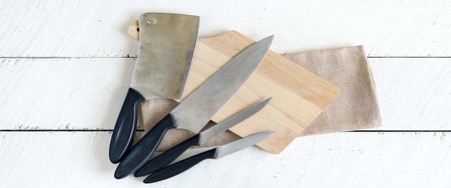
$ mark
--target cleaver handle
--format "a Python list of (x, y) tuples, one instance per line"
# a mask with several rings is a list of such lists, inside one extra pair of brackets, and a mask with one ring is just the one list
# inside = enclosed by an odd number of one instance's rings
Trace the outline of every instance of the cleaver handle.
[(117, 167), (114, 175), (116, 179), (120, 179), (125, 177), (130, 174), (135, 172), (145, 164), (156, 150), (160, 144), (161, 141), (166, 132), (170, 129), (176, 128), (174, 120), (170, 114), (168, 114), (137, 142), (127, 154)]
[(206, 159), (213, 159), (216, 157), (217, 149), (215, 148), (199, 154), (198, 154), (178, 162), (171, 165), (165, 167), (155, 172), (149, 176), (144, 180), (144, 183), (152, 183), (167, 179), (177, 175), (184, 172), (185, 171), (196, 165), (202, 161)]
[(124, 102), (121, 109), (113, 131), (110, 144), (109, 153), (109, 158), (112, 163), (116, 163), (120, 162), (130, 147), (132, 143), (135, 132), (137, 125), (138, 115), (138, 111), (139, 103), (144, 100), (144, 97), (132, 88), (129, 88)]
[(135, 177), (138, 177), (148, 175), (169, 164), (176, 159), (188, 149), (189, 147), (199, 145), (200, 138), (200, 134), (196, 134), (196, 135), (186, 140), (175, 146), (164, 152), (152, 159), (148, 162), (141, 168), (135, 173)]

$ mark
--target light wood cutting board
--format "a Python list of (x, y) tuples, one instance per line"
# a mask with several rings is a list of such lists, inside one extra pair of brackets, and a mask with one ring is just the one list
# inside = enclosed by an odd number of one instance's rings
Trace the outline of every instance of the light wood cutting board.
[[(256, 133), (266, 131), (275, 131), (274, 135), (256, 145), (272, 153), (280, 153), (294, 139), (301, 134), (304, 129), (337, 97), (340, 92), (338, 88), (274, 52), (270, 51), (265, 58), (263, 62), (253, 75), (249, 79), (212, 119), (213, 121), (219, 122), (244, 109), (266, 98), (273, 97), (268, 105), (255, 115), (243, 122), (229, 129), (239, 136), (244, 137)], [(184, 93), (182, 99), (187, 96), (193, 91), (210, 76), (235, 55), (253, 43), (254, 41), (235, 31), (231, 31), (221, 35), (209, 38), (200, 39), (197, 44), (194, 56)], [(275, 42), (278, 36), (275, 36)]]
[[(270, 103), (258, 113), (230, 129), (234, 133), (242, 137), (265, 131), (275, 131), (274, 135), (257, 145), (267, 151), (275, 154), (279, 153), (289, 145), (338, 95), (340, 91), (338, 88), (274, 52), (269, 51), (263, 62), (253, 75), (249, 79), (212, 119), (215, 122), (219, 122), (242, 110), (267, 98), (272, 97)], [(182, 100), (192, 92), (229, 60), (242, 50), (253, 43), (254, 41), (235, 31), (231, 31), (221, 35), (209, 38), (200, 39), (196, 45), (194, 56), (186, 84)], [(274, 40), (277, 41), (277, 35)]]

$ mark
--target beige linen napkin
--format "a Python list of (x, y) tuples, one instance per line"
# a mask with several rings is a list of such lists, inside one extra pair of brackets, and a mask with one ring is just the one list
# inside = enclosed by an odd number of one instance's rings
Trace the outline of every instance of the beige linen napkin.
[(305, 68), (311, 72), (330, 82), (341, 89), (341, 93), (332, 103), (308, 128), (303, 131), (302, 135), (310, 135), (361, 129), (373, 128), (381, 126), (381, 118), (373, 78), (363, 46), (355, 46), (350, 47), (322, 50), (285, 55), (285, 57)]
[[(372, 128), (381, 126), (381, 119), (374, 85), (372, 76), (365, 53), (362, 46), (349, 47), (305, 52), (284, 55), (284, 56), (315, 74), (332, 83), (341, 89), (341, 93), (335, 100), (300, 136), (345, 131)], [(177, 104), (175, 101), (162, 99), (147, 101), (142, 106), (144, 129), (148, 130), (174, 108)], [(188, 131), (180, 130), (170, 130), (163, 140), (158, 150), (163, 151), (180, 142), (188, 138), (193, 134)], [(240, 137), (231, 132), (227, 131), (209, 141), (205, 146), (221, 145), (240, 138)], [(211, 121), (208, 126), (215, 125)]]

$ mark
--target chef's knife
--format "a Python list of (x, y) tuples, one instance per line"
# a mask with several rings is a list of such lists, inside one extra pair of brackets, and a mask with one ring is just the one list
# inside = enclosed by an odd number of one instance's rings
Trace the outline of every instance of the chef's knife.
[(195, 45), (197, 38), (199, 23), (199, 17), (188, 15), (161, 13), (144, 13), (139, 17), (140, 35), (138, 57), (134, 70), (132, 81), (116, 123), (110, 143), (109, 156), (111, 162), (116, 163), (120, 161), (131, 146), (137, 125), (138, 109), (140, 102), (146, 99), (164, 98), (173, 99), (177, 99), (181, 98), (191, 62)]
[(200, 146), (206, 142), (211, 138), (219, 134), (224, 132), (231, 127), (248, 118), (260, 110), (269, 102), (270, 98), (248, 108), (241, 112), (232, 116), (208, 129), (190, 138), (166, 151), (154, 158), (149, 161), (141, 168), (135, 173), (135, 177), (145, 176), (169, 164), (178, 157), (185, 151), (190, 147), (195, 145)]
[(266, 54), (269, 49), (273, 36), (271, 36), (253, 44), (242, 51), (223, 66), (198, 88), (185, 99), (181, 103), (158, 123), (136, 144), (124, 158), (118, 166), (114, 175), (117, 179), (122, 178), (134, 172), (144, 165), (157, 148), (166, 131), (173, 128), (187, 129), (194, 133), (198, 133), (218, 110), (223, 106), (244, 83), (261, 63)]
[(144, 183), (151, 183), (159, 181), (164, 180), (177, 175), (185, 171), (194, 166), (200, 162), (206, 159), (217, 159), (227, 155), (243, 149), (253, 145), (265, 139), (273, 134), (273, 132), (262, 132), (264, 133), (255, 134), (233, 142), (215, 148), (188, 158), (173, 164), (165, 167), (159, 170), (147, 177), (144, 181)]

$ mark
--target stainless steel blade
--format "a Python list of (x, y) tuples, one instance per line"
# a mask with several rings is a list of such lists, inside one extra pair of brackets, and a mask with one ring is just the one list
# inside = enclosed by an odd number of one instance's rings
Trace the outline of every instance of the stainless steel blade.
[(267, 52), (272, 42), (273, 36), (270, 36), (250, 46), (234, 57), (222, 67), (206, 81), (196, 90), (192, 93), (179, 105), (170, 113), (174, 119), (178, 128), (188, 129), (195, 133), (199, 132), (201, 129), (211, 118), (233, 95), (244, 83), (261, 63)]
[(213, 147), (207, 147), (195, 148), (191, 148), (187, 150), (178, 157), (173, 161), (169, 164), (167, 165), (170, 165), (178, 162), (193, 156), (204, 152), (212, 149), (217, 148), (212, 146)]
[(224, 132), (231, 127), (250, 117), (254, 114), (261, 110), (270, 100), (272, 98), (269, 98), (265, 100), (242, 111), (224, 120), (210, 128), (206, 130), (199, 133), (199, 145), (201, 145), (208, 141), (211, 138), (223, 132)]
[(275, 132), (262, 132), (264, 133), (260, 133), (249, 136), (233, 142), (217, 147), (217, 154), (214, 158), (220, 158), (227, 155), (243, 149), (251, 146), (261, 141), (262, 141), (273, 134)]
[(192, 59), (198, 32), (199, 22), (199, 16), (163, 13), (144, 13), (139, 18), (139, 31), (140, 35), (138, 55), (138, 59), (135, 65), (131, 86), (147, 99), (160, 98), (164, 98), (177, 99), (181, 98), (184, 87)]

